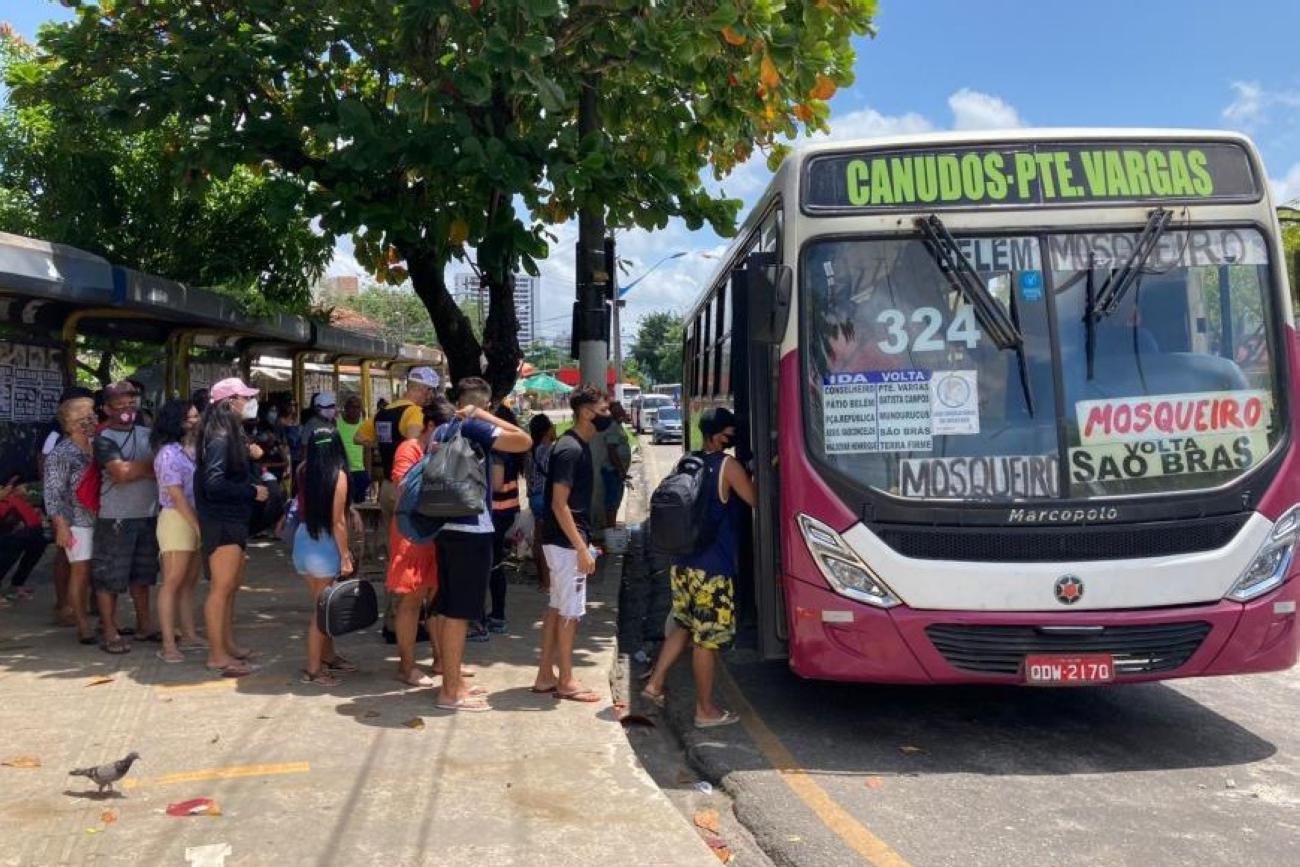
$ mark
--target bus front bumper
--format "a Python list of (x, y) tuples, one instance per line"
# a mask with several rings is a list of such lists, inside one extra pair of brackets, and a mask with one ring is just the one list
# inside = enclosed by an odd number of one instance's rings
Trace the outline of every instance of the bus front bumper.
[(882, 611), (789, 576), (785, 579), (790, 631), (790, 666), (795, 673), (806, 678), (864, 682), (929, 684), (1024, 683), (1021, 664), (1026, 653), (1113, 653), (1119, 683), (1197, 676), (1237, 674), (1283, 670), (1295, 665), (1300, 641), (1295, 618), (1300, 582), (1294, 575), (1278, 589), (1246, 604), (1227, 601), (1174, 608), (1083, 612), (968, 612), (917, 610), (902, 606)]

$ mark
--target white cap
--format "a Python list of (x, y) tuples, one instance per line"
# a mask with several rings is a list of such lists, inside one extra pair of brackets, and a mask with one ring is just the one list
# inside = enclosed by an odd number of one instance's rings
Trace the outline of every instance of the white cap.
[(318, 408), (332, 408), (337, 407), (335, 393), (327, 391), (316, 394), (312, 400), (312, 406)]
[(436, 371), (430, 367), (417, 367), (410, 370), (407, 377), (407, 382), (425, 386), (432, 389), (437, 389), (441, 383), (440, 377)]

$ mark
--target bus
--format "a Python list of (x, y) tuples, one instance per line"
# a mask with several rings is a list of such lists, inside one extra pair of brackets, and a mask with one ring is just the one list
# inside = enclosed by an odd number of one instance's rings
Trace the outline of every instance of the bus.
[(738, 455), (754, 472), (760, 500), (743, 532), (737, 594), (744, 640), (806, 678), (867, 682), (1074, 685), (1283, 670), (1297, 659), (1295, 543), (1300, 530), (1300, 462), (1295, 444), (1297, 351), (1278, 223), (1259, 155), (1247, 137), (1222, 132), (1072, 129), (923, 135), (804, 146), (783, 162), (686, 320), (683, 370), (686, 449), (699, 447), (694, 421), (707, 407), (728, 404), (739, 417)]

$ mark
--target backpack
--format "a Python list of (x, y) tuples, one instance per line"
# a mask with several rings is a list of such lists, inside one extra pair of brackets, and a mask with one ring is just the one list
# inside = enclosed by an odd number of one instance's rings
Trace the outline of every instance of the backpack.
[(425, 466), (432, 456), (430, 452), (409, 469), (400, 482), (397, 502), (394, 513), (394, 520), (399, 534), (415, 544), (427, 544), (431, 542), (445, 523), (445, 519), (428, 517), (419, 513), (418, 508), (423, 489)]
[(691, 453), (681, 459), (670, 474), (664, 478), (651, 496), (650, 505), (650, 527), (652, 544), (658, 551), (671, 556), (688, 556), (698, 553), (711, 538), (708, 527), (709, 497), (707, 487), (712, 477), (704, 457), (698, 453)]
[(451, 519), (472, 517), (484, 513), (488, 492), (485, 464), (480, 448), (462, 435), (460, 422), (454, 422), (445, 440), (421, 461), (422, 477), (419, 494), (413, 510), (420, 515), (429, 518)]

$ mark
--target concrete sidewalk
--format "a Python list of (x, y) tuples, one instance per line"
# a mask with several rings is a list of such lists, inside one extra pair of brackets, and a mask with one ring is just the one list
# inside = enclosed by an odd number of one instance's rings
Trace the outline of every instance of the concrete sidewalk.
[[(491, 689), (492, 713), (460, 716), (437, 711), (430, 690), (404, 689), (392, 679), (395, 658), (376, 628), (340, 639), (339, 649), (364, 669), (331, 691), (299, 684), (309, 603), (282, 545), (265, 543), (252, 549), (248, 586), (237, 603), (237, 632), (261, 654), (259, 672), (241, 680), (214, 679), (203, 668), (201, 654), (180, 665), (167, 665), (154, 657), (155, 644), (136, 644), (131, 654), (116, 657), (76, 644), (71, 630), (47, 626), (51, 588), (37, 578), (38, 599), (0, 612), (0, 763), (27, 756), (41, 760), (38, 768), (0, 766), (0, 865), (111, 863), (155, 864), (224, 863), (229, 865), (318, 864), (438, 865), (477, 862), (498, 865), (717, 864), (716, 858), (639, 766), (609, 701), (587, 706), (530, 693), (544, 596), (531, 585), (510, 586), (510, 633), (468, 648), (467, 663), (479, 671), (474, 683)], [(580, 678), (606, 696), (614, 656), (618, 559), (609, 557), (591, 590), (593, 605), (580, 633)], [(119, 797), (94, 798), (87, 780), (67, 776), (68, 769), (111, 761), (132, 750), (143, 756)], [(167, 805), (199, 797), (215, 798), (223, 815), (177, 818), (166, 816)]]

